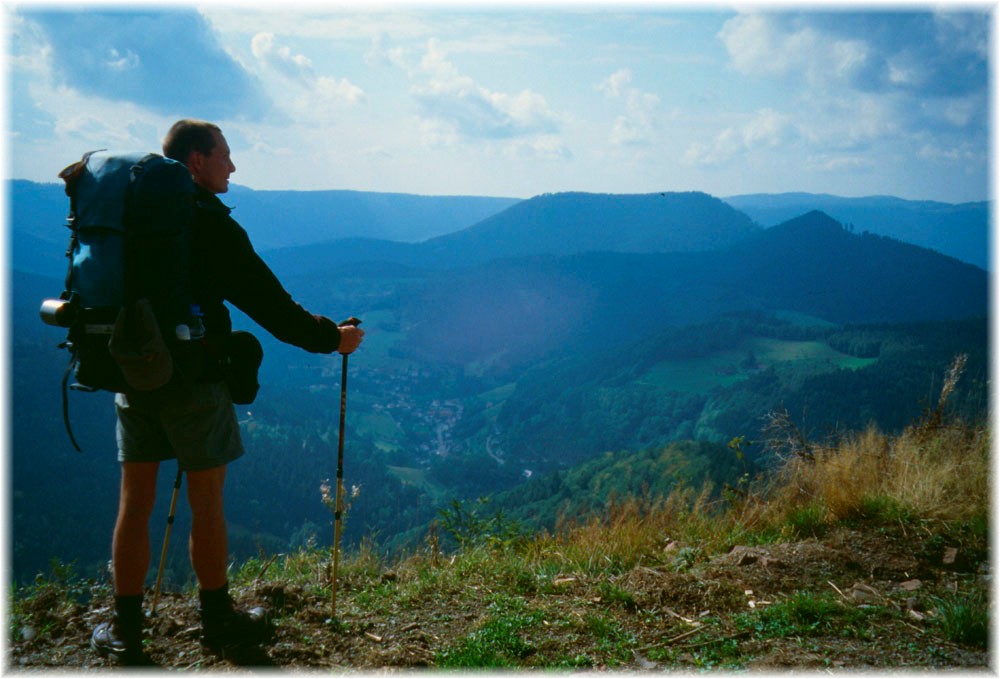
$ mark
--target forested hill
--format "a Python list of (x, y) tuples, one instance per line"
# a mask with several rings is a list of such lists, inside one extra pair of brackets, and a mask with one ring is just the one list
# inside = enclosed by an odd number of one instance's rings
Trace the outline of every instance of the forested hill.
[(759, 228), (750, 218), (718, 199), (700, 192), (670, 193), (619, 195), (576, 193), (547, 194), (524, 201), (465, 230), (435, 238), (425, 244), (430, 253), (468, 261), (524, 256), (541, 253), (564, 255), (595, 251), (614, 252), (687, 252), (717, 249), (737, 242)]
[(747, 216), (703, 192), (624, 195), (576, 193), (545, 194), (517, 204), (465, 229), (417, 243), (402, 243), (379, 239), (355, 238), (316, 244), (308, 248), (286, 248), (268, 253), (268, 258), (278, 269), (303, 270), (321, 270), (332, 264), (371, 261), (390, 262), (423, 268), (450, 268), (481, 264), (494, 260), (546, 255), (560, 256), (596, 252), (651, 253), (708, 251), (731, 245), (760, 230)]
[(906, 200), (890, 196), (874, 196), (851, 198), (823, 194), (801, 193), (755, 194), (730, 196), (723, 198), (727, 203), (742, 211), (765, 227), (776, 225), (812, 210), (821, 210), (843, 224), (849, 225), (857, 232), (865, 231), (887, 236), (932, 249), (986, 269), (990, 269), (990, 204), (984, 201), (955, 204), (927, 201)]
[[(485, 360), (526, 365), (546, 355), (598, 346), (613, 350), (625, 341), (668, 327), (706, 321), (726, 313), (743, 310), (789, 310), (838, 323), (859, 323), (959, 319), (986, 314), (988, 307), (988, 276), (983, 270), (928, 250), (871, 234), (852, 234), (823, 213), (815, 212), (753, 236), (738, 245), (712, 252), (654, 254), (599, 253), (496, 261), (478, 266), (430, 273), (402, 310), (401, 321), (409, 329), (407, 347), (414, 357), (454, 364)], [(462, 330), (441, 334), (441, 327)]]

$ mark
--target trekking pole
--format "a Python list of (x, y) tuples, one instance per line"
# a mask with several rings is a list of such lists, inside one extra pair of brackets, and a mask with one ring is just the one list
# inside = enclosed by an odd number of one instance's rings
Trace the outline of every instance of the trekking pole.
[[(339, 431), (334, 520), (334, 548), (332, 602), (332, 619), (336, 621), (337, 597), (337, 580), (339, 561), (339, 548), (341, 529), (343, 478), (344, 435), (345, 427), (347, 388), (348, 354), (342, 354), (342, 370)], [(339, 325), (358, 325), (362, 322), (354, 316)]]
[(178, 465), (178, 468), (168, 514), (165, 535), (161, 553), (150, 616), (155, 616), (161, 586), (165, 563), (172, 526), (174, 521), (176, 505), (181, 484), (183, 472)]

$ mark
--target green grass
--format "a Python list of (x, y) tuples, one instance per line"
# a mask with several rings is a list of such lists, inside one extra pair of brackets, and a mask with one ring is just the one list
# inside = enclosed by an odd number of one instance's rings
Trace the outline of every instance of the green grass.
[(751, 632), (762, 638), (806, 637), (827, 635), (866, 639), (872, 636), (872, 619), (880, 614), (878, 608), (864, 609), (850, 605), (831, 595), (803, 591), (754, 612), (736, 616), (735, 623), (739, 629)]
[(542, 623), (543, 615), (538, 611), (529, 610), (523, 599), (498, 595), (489, 607), (487, 618), (473, 631), (461, 638), (453, 645), (437, 654), (436, 665), (445, 668), (509, 668), (522, 666), (524, 658), (534, 652), (534, 647), (527, 637), (527, 632)]
[(741, 365), (752, 351), (759, 365), (793, 376), (821, 374), (840, 369), (856, 370), (874, 364), (878, 359), (853, 357), (838, 351), (823, 342), (809, 341), (793, 341), (764, 338), (751, 338), (735, 349), (719, 352), (712, 355), (695, 359), (662, 361), (654, 366), (641, 377), (639, 381), (663, 388), (684, 393), (703, 394), (717, 387), (724, 387), (748, 379), (754, 371)]
[(786, 525), (789, 533), (797, 537), (821, 537), (826, 533), (828, 526), (825, 517), (825, 509), (820, 503), (814, 502), (790, 511), (786, 519)]
[(612, 618), (597, 613), (590, 613), (584, 616), (583, 627), (586, 633), (593, 639), (592, 647), (610, 668), (633, 660), (632, 650), (637, 642), (634, 634), (624, 630), (620, 624)]
[(954, 642), (986, 649), (989, 641), (989, 595), (987, 590), (977, 590), (970, 592), (962, 592), (933, 600), (937, 613), (937, 623), (947, 638)]

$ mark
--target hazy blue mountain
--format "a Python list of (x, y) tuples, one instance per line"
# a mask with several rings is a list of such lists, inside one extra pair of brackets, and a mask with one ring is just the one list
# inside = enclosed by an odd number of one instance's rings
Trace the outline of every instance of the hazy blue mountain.
[(873, 196), (857, 198), (847, 198), (825, 194), (786, 193), (782, 194), (755, 194), (731, 196), (723, 200), (765, 226), (774, 225), (813, 210), (820, 210), (857, 231), (867, 231), (929, 248), (990, 270), (990, 219), (988, 202), (976, 202), (953, 204), (930, 201), (912, 201), (889, 196)]
[(70, 204), (61, 184), (42, 184), (20, 180), (13, 180), (8, 183), (9, 217), (10, 221), (8, 234), (11, 260), (14, 269), (56, 277), (65, 278), (68, 263), (65, 254), (70, 232), (65, 226)]
[(247, 231), (258, 249), (264, 250), (345, 238), (362, 237), (402, 242), (416, 242), (465, 228), (521, 202), (518, 198), (462, 196), (427, 196), (410, 194), (351, 191), (264, 191), (235, 186), (222, 199), (226, 204), (234, 207), (233, 215)]
[[(234, 185), (222, 201), (234, 207), (233, 215), (247, 231), (259, 251), (353, 237), (363, 237), (402, 242), (419, 241), (465, 228), (517, 203), (521, 199), (461, 196), (431, 196), (349, 191), (257, 191)], [(16, 269), (53, 276), (64, 277), (67, 264), (64, 254), (69, 236), (65, 224), (69, 206), (62, 185), (13, 180), (9, 182), (12, 261)]]
[(398, 243), (369, 239), (350, 239), (270, 252), (267, 258), (278, 271), (320, 270), (328, 266), (360, 261), (389, 261), (423, 268), (448, 268), (499, 259), (541, 255), (567, 255), (594, 252), (648, 253), (704, 251), (728, 246), (760, 230), (746, 215), (703, 192), (621, 195), (574, 193), (544, 194), (516, 204), (468, 228), (418, 243)]
[(688, 252), (715, 249), (734, 243), (758, 228), (748, 217), (714, 197), (698, 192), (618, 195), (582, 193), (546, 194), (521, 202), (467, 229), (435, 238), (425, 244), (431, 252), (463, 253), (466, 261), (541, 254), (566, 255), (595, 251), (648, 253), (653, 252)]
[(813, 212), (754, 235), (736, 245), (713, 252), (635, 254), (600, 252), (501, 260), (454, 270), (434, 272), (401, 310), (403, 324), (410, 328), (407, 348), (422, 359), (458, 363), (488, 360), (499, 365), (528, 363), (552, 352), (618, 344), (666, 326), (701, 322), (730, 312), (746, 310), (790, 310), (836, 323), (860, 323), (958, 319), (986, 314), (988, 307), (988, 274), (981, 269), (927, 249), (872, 234), (851, 233), (824, 213)]

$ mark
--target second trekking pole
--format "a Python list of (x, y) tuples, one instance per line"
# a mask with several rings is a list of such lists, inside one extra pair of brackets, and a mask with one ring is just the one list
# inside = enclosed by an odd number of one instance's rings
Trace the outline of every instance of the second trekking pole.
[[(342, 369), (338, 449), (334, 518), (334, 549), (332, 595), (332, 619), (336, 622), (338, 588), (337, 583), (339, 560), (339, 547), (341, 530), (343, 483), (344, 438), (346, 414), (348, 360), (348, 354), (342, 354)], [(352, 317), (340, 324), (357, 326), (361, 323), (359, 319)]]
[(182, 482), (183, 471), (178, 467), (168, 514), (165, 535), (161, 553), (150, 616), (155, 616), (157, 607), (170, 537), (171, 531), (175, 516), (175, 510), (179, 492)]

